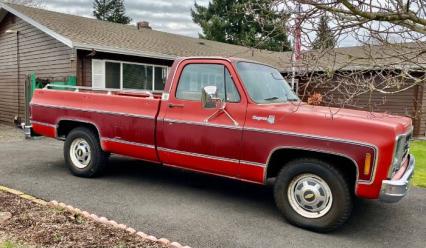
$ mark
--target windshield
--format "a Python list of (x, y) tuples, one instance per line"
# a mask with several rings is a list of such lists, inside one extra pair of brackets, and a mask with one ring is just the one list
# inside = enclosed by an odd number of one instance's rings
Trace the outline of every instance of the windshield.
[(264, 65), (254, 63), (246, 62), (238, 62), (237, 67), (238, 71), (243, 82), (252, 100), (258, 103), (280, 103), (290, 101), (299, 101), (299, 99), (285, 80), (279, 72), (279, 71), (271, 67)]

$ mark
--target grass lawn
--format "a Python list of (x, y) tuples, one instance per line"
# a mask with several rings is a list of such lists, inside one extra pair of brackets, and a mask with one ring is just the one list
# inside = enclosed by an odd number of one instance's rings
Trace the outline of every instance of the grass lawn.
[(26, 248), (27, 246), (22, 245), (16, 242), (9, 240), (7, 240), (3, 242), (0, 242), (0, 248)]
[(422, 187), (426, 187), (426, 141), (414, 141), (411, 145), (410, 152), (415, 156), (416, 162), (416, 166), (414, 175), (413, 184), (416, 186)]

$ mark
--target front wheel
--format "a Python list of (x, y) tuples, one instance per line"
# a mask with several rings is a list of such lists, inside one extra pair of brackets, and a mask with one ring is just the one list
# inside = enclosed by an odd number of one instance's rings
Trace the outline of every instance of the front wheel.
[(351, 213), (353, 204), (349, 185), (346, 179), (339, 171), (329, 164), (323, 161), (314, 159), (300, 159), (289, 163), (283, 167), (276, 180), (274, 187), (274, 195), (277, 206), (288, 221), (293, 224), (300, 227), (319, 232), (328, 232), (336, 229), (347, 221)]
[(97, 136), (94, 132), (87, 128), (83, 127), (79, 127), (72, 130), (67, 137), (64, 146), (64, 157), (67, 164), (71, 172), (75, 175), (81, 177), (94, 177), (100, 175), (104, 169), (108, 158), (107, 154), (102, 149), (99, 140)]

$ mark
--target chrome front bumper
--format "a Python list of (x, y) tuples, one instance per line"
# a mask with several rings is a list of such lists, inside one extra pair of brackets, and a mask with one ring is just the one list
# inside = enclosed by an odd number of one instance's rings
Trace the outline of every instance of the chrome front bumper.
[(388, 203), (393, 203), (397, 202), (403, 198), (407, 193), (410, 186), (410, 180), (414, 173), (415, 163), (415, 159), (413, 155), (409, 155), (409, 163), (404, 173), (399, 180), (383, 180), (380, 194), (379, 199), (380, 201)]

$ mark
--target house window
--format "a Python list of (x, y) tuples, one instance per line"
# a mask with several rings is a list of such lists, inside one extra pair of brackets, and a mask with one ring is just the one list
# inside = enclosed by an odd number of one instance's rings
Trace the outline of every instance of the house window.
[(153, 65), (136, 63), (104, 60), (94, 60), (92, 62), (92, 88), (128, 89), (161, 91), (164, 90), (166, 81), (168, 68), (164, 66)]
[(106, 62), (105, 65), (105, 88), (118, 89), (120, 89), (120, 63)]
[[(123, 89), (134, 89), (149, 90), (153, 90), (153, 66), (145, 65), (133, 64), (129, 64), (123, 63)], [(159, 90), (164, 90), (162, 89), (156, 89)]]

